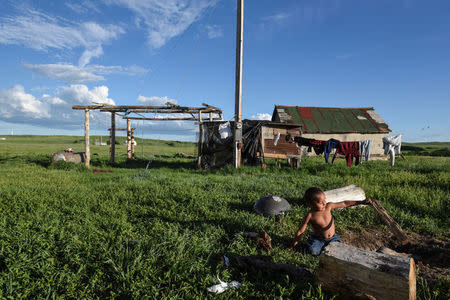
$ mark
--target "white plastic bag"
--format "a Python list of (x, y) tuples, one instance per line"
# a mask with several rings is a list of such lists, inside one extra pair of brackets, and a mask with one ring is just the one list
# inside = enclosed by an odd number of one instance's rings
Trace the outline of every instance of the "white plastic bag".
[(273, 143), (275, 147), (276, 145), (277, 147), (278, 140), (279, 142), (280, 134), (281, 133), (277, 133), (277, 134), (275, 138)]
[(218, 130), (218, 131), (220, 135), (221, 139), (225, 139), (231, 136), (232, 136), (231, 127), (230, 122), (225, 122), (227, 123), (220, 124)]
[(242, 285), (238, 282), (237, 281), (225, 282), (221, 281), (221, 280), (217, 275), (217, 278), (219, 282), (219, 284), (214, 285), (208, 288), (207, 287), (208, 292), (219, 294), (220, 294), (227, 290), (231, 288), (235, 288), (236, 289), (241, 287)]

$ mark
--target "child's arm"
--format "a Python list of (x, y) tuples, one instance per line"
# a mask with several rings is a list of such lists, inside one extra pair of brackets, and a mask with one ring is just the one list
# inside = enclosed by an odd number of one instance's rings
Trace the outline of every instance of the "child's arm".
[(305, 217), (302, 224), (299, 227), (294, 237), (293, 243), (291, 248), (293, 249), (299, 242), (302, 234), (303, 234), (311, 218), (311, 212), (309, 212)]
[(346, 201), (334, 203), (330, 203), (326, 204), (329, 205), (330, 209), (344, 208), (347, 207), (357, 205), (366, 205), (371, 203), (371, 202), (370, 198), (367, 198), (363, 201)]

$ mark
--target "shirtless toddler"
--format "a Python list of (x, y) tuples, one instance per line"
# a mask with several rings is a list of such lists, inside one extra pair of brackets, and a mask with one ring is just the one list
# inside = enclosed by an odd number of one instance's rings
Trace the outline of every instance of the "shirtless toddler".
[(325, 195), (320, 188), (312, 187), (305, 192), (304, 199), (310, 208), (310, 209), (296, 233), (294, 239), (292, 246), (292, 250), (299, 243), (301, 236), (306, 229), (308, 223), (311, 223), (313, 230), (312, 238), (306, 243), (307, 251), (313, 255), (319, 255), (323, 248), (331, 242), (340, 242), (340, 238), (335, 232), (335, 227), (331, 211), (332, 209), (341, 208), (362, 204), (366, 204), (370, 203), (370, 198), (363, 201), (346, 201), (335, 203), (327, 203)]

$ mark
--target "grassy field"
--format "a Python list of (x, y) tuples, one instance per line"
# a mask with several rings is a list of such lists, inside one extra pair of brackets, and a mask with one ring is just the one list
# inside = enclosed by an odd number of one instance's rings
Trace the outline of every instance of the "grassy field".
[[(108, 146), (92, 146), (92, 168), (112, 170), (112, 173), (94, 173), (80, 165), (64, 164), (48, 165), (51, 153), (71, 147), (76, 151), (84, 151), (83, 138), (77, 137), (14, 136), (0, 142), (0, 270), (0, 298), (202, 298), (208, 298), (207, 287), (217, 283), (216, 274), (224, 281), (238, 280), (243, 285), (242, 289), (226, 291), (220, 298), (238, 299), (255, 298), (285, 298), (328, 299), (334, 297), (313, 283), (250, 270), (244, 272), (232, 266), (227, 269), (217, 263), (217, 257), (224, 254), (231, 258), (241, 255), (258, 254), (255, 243), (234, 234), (239, 232), (265, 229), (272, 238), (273, 251), (269, 254), (274, 261), (305, 266), (315, 270), (319, 259), (302, 253), (286, 251), (298, 224), (308, 209), (298, 203), (307, 187), (317, 186), (325, 190), (355, 184), (362, 187), (368, 196), (378, 199), (406, 232), (446, 239), (450, 238), (449, 204), (450, 186), (450, 157), (407, 156), (407, 160), (397, 159), (395, 167), (390, 167), (388, 161), (371, 161), (357, 167), (347, 168), (343, 159), (332, 165), (326, 165), (322, 158), (305, 158), (300, 169), (279, 168), (270, 165), (265, 169), (258, 167), (245, 167), (239, 170), (228, 168), (210, 171), (197, 170), (193, 159), (179, 157), (178, 153), (192, 155), (197, 151), (193, 143), (138, 140), (136, 152), (139, 159), (128, 164), (125, 159), (125, 146), (119, 145), (117, 151), (117, 167), (108, 166)], [(333, 212), (338, 233), (349, 231), (360, 232), (370, 228), (386, 228), (370, 206)], [(282, 219), (264, 218), (253, 213), (252, 204), (266, 193), (284, 196), (293, 206), (293, 210)], [(419, 279), (419, 299), (450, 299), (449, 278), (442, 278), (431, 285)], [(149, 169), (144, 171), (150, 158)]]

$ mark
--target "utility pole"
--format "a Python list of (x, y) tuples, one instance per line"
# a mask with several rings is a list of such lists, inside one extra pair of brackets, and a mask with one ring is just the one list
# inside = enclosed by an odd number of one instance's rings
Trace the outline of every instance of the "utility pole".
[(244, 0), (237, 0), (237, 27), (236, 50), (236, 74), (235, 97), (235, 116), (234, 139), (234, 150), (233, 155), (235, 168), (240, 168), (241, 164), (242, 135), (242, 76), (243, 54), (243, 33), (244, 11)]

